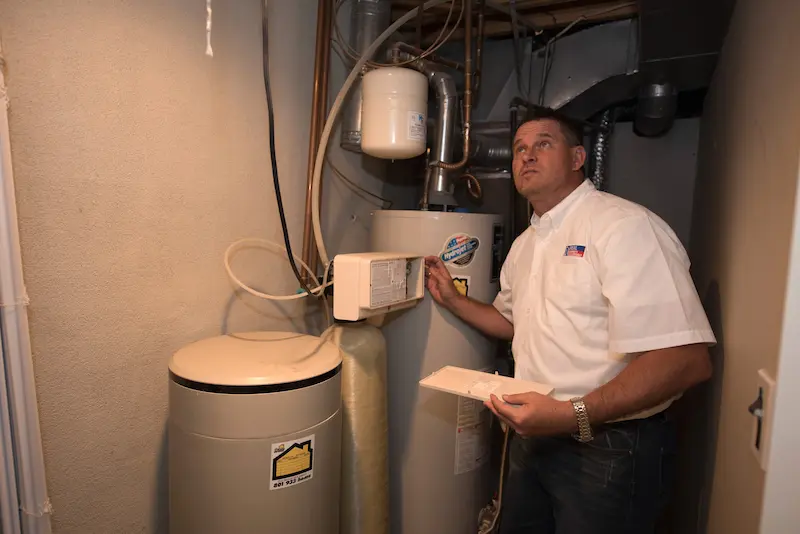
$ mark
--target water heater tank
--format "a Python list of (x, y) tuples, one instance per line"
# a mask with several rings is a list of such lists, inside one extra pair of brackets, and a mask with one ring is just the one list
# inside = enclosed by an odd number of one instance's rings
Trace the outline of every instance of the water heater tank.
[[(382, 328), (387, 344), (387, 352), (391, 518), (393, 534), (463, 534), (477, 531), (478, 513), (489, 501), (493, 482), (489, 476), (489, 434), (490, 414), (480, 402), (422, 388), (418, 384), (419, 380), (447, 365), (487, 371), (494, 370), (496, 343), (465, 324), (437, 305), (428, 296), (413, 308), (388, 315)], [(390, 210), (373, 213), (371, 244), (372, 251), (441, 256), (461, 292), (482, 302), (491, 302), (496, 295), (501, 262), (503, 229), (501, 216), (477, 214)]]
[(364, 74), (362, 82), (362, 130), (361, 149), (365, 154), (384, 159), (407, 159), (421, 155), (426, 151), (427, 129), (427, 109), (428, 85), (427, 78), (421, 73), (410, 69), (398, 67), (383, 67)]
[(210, 338), (187, 346), (175, 353), (170, 361), (169, 406), (169, 501), (170, 533), (175, 534), (254, 534), (268, 532), (301, 532), (305, 534), (330, 534), (338, 531), (342, 425), (341, 418), (341, 353), (329, 339), (287, 332), (256, 332)]

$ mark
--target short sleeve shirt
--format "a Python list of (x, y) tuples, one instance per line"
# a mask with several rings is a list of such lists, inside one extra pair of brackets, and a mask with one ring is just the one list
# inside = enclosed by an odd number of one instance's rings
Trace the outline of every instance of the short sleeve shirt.
[(583, 396), (614, 378), (638, 353), (696, 343), (712, 344), (716, 342), (689, 271), (690, 263), (684, 248), (670, 227), (657, 216), (642, 206), (597, 190), (586, 180), (560, 203), (540, 217), (534, 215), (531, 226), (515, 240), (501, 271), (499, 292), (493, 304), (514, 326), (512, 346), (518, 378), (549, 384), (555, 388), (554, 396), (561, 400)]

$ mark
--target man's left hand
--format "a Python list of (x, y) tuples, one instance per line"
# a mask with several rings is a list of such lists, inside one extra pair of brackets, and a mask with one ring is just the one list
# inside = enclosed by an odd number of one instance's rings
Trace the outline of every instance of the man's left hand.
[(572, 405), (569, 401), (559, 401), (550, 397), (534, 392), (512, 395), (504, 395), (502, 400), (492, 394), (489, 401), (484, 403), (494, 414), (523, 437), (569, 434), (577, 430), (577, 424)]

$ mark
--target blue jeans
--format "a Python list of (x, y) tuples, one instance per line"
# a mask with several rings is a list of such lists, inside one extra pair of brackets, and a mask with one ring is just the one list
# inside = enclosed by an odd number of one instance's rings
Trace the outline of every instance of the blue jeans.
[(609, 424), (595, 429), (595, 439), (586, 445), (570, 437), (536, 438), (526, 439), (514, 434), (510, 441), (508, 461), (509, 465), (503, 497), (499, 534), (653, 534), (672, 485), (676, 445), (674, 424), (662, 413), (647, 419)]

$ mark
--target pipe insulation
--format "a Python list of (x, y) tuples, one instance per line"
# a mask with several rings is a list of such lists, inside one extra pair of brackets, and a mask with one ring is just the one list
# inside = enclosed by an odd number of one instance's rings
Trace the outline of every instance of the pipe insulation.
[(592, 151), (594, 160), (594, 164), (593, 173), (591, 179), (596, 189), (603, 190), (605, 177), (608, 146), (611, 134), (611, 122), (612, 110), (609, 109), (604, 111), (601, 117), (598, 131), (595, 137)]
[[(2, 357), (6, 375), (9, 408), (19, 501), (19, 509), (10, 512), (21, 517), (22, 532), (26, 534), (51, 534), (50, 514), (52, 510), (47, 491), (43, 450), (42, 445), (27, 312), (28, 298), (24, 282), (16, 205), (7, 108), (6, 90), (1, 49), (0, 50), (0, 140), (2, 144), (0, 152), (0, 183), (2, 198), (0, 202), (0, 329), (2, 333)], [(14, 476), (13, 472), (5, 476)]]
[(379, 329), (366, 323), (334, 326), (334, 342), (339, 346), (342, 357), (342, 408), (343, 412), (340, 529), (340, 534), (389, 534), (388, 430), (386, 377), (387, 351), (385, 339)]
[(320, 139), (315, 166), (312, 186), (313, 190), (312, 201), (312, 217), (315, 239), (322, 264), (327, 264), (331, 261), (325, 246), (321, 230), (320, 215), (320, 183), (330, 136), (343, 102), (365, 64), (372, 58), (382, 44), (395, 32), (420, 12), (445, 3), (449, 0), (429, 0), (420, 7), (414, 8), (399, 18), (384, 31), (364, 52), (346, 79), (333, 104)]

